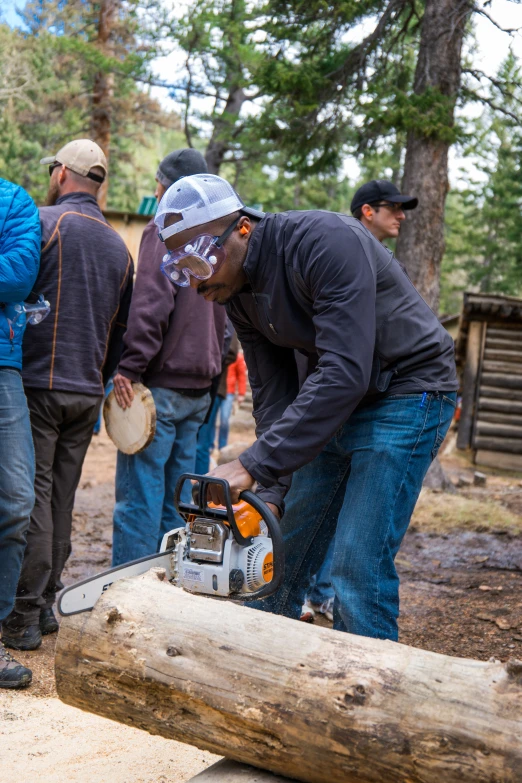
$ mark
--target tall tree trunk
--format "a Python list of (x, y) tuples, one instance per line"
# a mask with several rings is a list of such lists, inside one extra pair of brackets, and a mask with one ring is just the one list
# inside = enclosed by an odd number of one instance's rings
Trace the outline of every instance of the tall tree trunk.
[(212, 135), (206, 150), (205, 158), (207, 163), (209, 173), (218, 175), (226, 153), (229, 149), (234, 135), (232, 126), (235, 120), (238, 116), (242, 106), (246, 99), (245, 93), (241, 87), (232, 87), (229, 93), (225, 107), (222, 114), (215, 119)]
[[(110, 156), (111, 126), (113, 96), (114, 92), (114, 74), (99, 70), (94, 79), (91, 122), (93, 138), (102, 149), (108, 161)], [(100, 50), (105, 56), (114, 56), (114, 43), (113, 34), (121, 0), (102, 0), (100, 4), (97, 43)], [(107, 176), (98, 193), (98, 201), (101, 208), (105, 209), (107, 205), (108, 178)]]
[[(419, 206), (404, 221), (397, 245), (397, 255), (405, 265), (414, 284), (434, 311), (438, 311), (440, 266), (444, 251), (444, 209), (448, 186), (448, 154), (451, 143), (450, 138), (424, 132), (416, 127), (408, 133), (403, 186), (403, 192), (419, 197)], [(466, 25), (473, 6), (472, 0), (426, 0), (421, 30), (421, 37), (414, 83), (414, 94), (420, 96), (431, 90), (438, 92), (447, 102), (444, 108), (444, 126), (450, 129), (454, 126), (454, 111), (461, 80), (461, 54)]]

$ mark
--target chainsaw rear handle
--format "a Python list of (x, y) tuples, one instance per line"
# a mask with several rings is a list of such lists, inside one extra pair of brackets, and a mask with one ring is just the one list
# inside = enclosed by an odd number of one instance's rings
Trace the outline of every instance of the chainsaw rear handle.
[(283, 583), (285, 564), (285, 556), (284, 541), (279, 522), (276, 516), (262, 499), (254, 493), (248, 490), (244, 490), (240, 495), (238, 499), (243, 500), (253, 507), (261, 516), (266, 524), (269, 531), (273, 546), (273, 575), (271, 581), (254, 593), (238, 596), (241, 600), (250, 601), (267, 597), (275, 593)]
[[(182, 474), (177, 483), (175, 491), (174, 502), (177, 511), (181, 514), (201, 515), (221, 521), (227, 521), (232, 529), (235, 539), (239, 545), (245, 547), (253, 543), (250, 537), (244, 537), (239, 530), (235, 518), (232, 503), (229, 483), (224, 479), (194, 474)], [(273, 576), (271, 581), (257, 591), (248, 595), (238, 594), (236, 600), (243, 600), (250, 601), (266, 597), (276, 592), (281, 585), (284, 577), (285, 558), (284, 553), (284, 543), (278, 519), (263, 500), (253, 492), (246, 490), (240, 494), (239, 499), (245, 501), (259, 513), (266, 524), (273, 544)], [(207, 503), (207, 493), (209, 484), (218, 485), (222, 487), (225, 499), (225, 509), (210, 508)], [(197, 503), (185, 503), (181, 501), (181, 492), (186, 481), (198, 481)]]
[[(251, 545), (251, 538), (243, 536), (237, 526), (232, 505), (230, 487), (227, 481), (223, 479), (186, 473), (180, 476), (175, 489), (174, 504), (179, 514), (193, 514), (228, 522), (234, 534), (234, 538), (240, 546), (245, 547)], [(212, 484), (220, 486), (223, 490), (225, 501), (225, 509), (209, 507), (207, 502), (208, 486)], [(181, 501), (181, 492), (186, 481), (198, 481), (197, 503), (185, 503)], [(193, 496), (195, 491), (193, 487)]]

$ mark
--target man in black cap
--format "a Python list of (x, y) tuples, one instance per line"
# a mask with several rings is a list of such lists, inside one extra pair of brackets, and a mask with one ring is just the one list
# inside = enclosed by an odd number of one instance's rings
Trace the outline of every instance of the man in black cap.
[(169, 153), (160, 163), (155, 178), (157, 185), (154, 195), (159, 203), (164, 194), (169, 187), (180, 178), (194, 174), (207, 172), (207, 165), (201, 153), (194, 149), (190, 148), (185, 148)]
[[(131, 456), (118, 452), (116, 482), (116, 504), (114, 513), (113, 564), (118, 565), (155, 552), (164, 533), (182, 522), (174, 507), (174, 493), (179, 475), (195, 470), (198, 431), (205, 418), (210, 402), (211, 380), (221, 372), (221, 359), (225, 333), (226, 314), (223, 307), (204, 301), (193, 289), (173, 287), (160, 269), (166, 246), (159, 240), (155, 224), (152, 219), (144, 231), (140, 246), (137, 275), (122, 355), (114, 381), (115, 397), (122, 408), (129, 406), (133, 397), (132, 382), (142, 382), (151, 390), (156, 406), (156, 435), (145, 451)], [(207, 167), (203, 155), (189, 148), (173, 151), (160, 162), (156, 177), (156, 198), (160, 200), (165, 192), (174, 182), (190, 174), (206, 173)]]
[(401, 223), (405, 218), (405, 211), (415, 209), (418, 204), (418, 199), (408, 195), (402, 195), (397, 187), (392, 183), (386, 180), (373, 180), (359, 187), (351, 201), (351, 214), (356, 218), (381, 242), (388, 238), (398, 238)]

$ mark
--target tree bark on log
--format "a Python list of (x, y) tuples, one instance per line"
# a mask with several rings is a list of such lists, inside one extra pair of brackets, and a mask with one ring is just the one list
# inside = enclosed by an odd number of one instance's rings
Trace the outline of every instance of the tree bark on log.
[(522, 662), (490, 663), (450, 657), (386, 641), (359, 637), (301, 623), (227, 602), (193, 595), (169, 584), (162, 569), (153, 569), (143, 576), (115, 582), (102, 596), (92, 612), (64, 618), (59, 634), (56, 655), (56, 678), (59, 697), (70, 705), (282, 775), (311, 783), (522, 783)]

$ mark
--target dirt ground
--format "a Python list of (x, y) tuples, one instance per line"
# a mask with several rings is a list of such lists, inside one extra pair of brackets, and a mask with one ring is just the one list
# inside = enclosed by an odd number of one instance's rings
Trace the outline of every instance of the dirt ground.
[[(522, 658), (522, 475), (481, 468), (488, 478), (485, 486), (467, 485), (450, 494), (423, 490), (411, 526), (397, 560), (401, 581), (400, 639), (403, 643), (451, 655), (482, 659)], [(0, 731), (3, 751), (0, 783), (13, 780), (7, 771), (15, 762), (19, 780), (29, 780), (37, 775), (47, 783), (67, 780), (73, 783), (96, 783), (110, 779), (112, 783), (183, 783), (216, 758), (189, 746), (178, 744), (87, 714), (61, 704), (56, 697), (53, 670), (53, 653), (56, 636), (49, 636), (38, 651), (17, 654), (18, 659), (33, 669), (33, 684), (27, 692), (0, 694)], [(67, 585), (110, 566), (115, 462), (115, 448), (103, 431), (91, 444), (76, 499), (74, 517), (73, 552), (64, 575)], [(475, 469), (454, 448), (454, 436), (449, 437), (440, 461), (455, 485), (463, 477), (473, 478)], [(232, 429), (231, 442), (252, 442), (253, 434), (249, 419), (240, 415)]]

